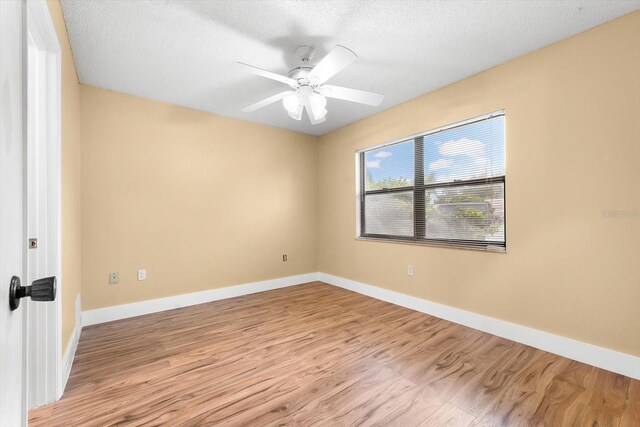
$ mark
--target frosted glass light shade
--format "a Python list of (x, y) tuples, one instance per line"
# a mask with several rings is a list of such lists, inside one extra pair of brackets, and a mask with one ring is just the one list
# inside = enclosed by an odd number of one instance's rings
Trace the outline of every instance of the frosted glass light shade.
[(301, 105), (300, 98), (299, 100), (299, 95), (297, 93), (286, 96), (283, 100), (283, 104), (286, 110), (291, 114), (291, 113), (295, 114), (298, 110)]

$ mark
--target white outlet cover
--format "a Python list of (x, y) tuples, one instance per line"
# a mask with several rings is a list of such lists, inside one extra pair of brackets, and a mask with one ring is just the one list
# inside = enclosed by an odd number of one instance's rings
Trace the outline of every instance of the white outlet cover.
[(408, 276), (412, 276), (414, 275), (414, 271), (413, 266), (409, 265), (407, 268), (407, 274)]
[(139, 281), (146, 280), (146, 271), (145, 269), (141, 269), (137, 271)]

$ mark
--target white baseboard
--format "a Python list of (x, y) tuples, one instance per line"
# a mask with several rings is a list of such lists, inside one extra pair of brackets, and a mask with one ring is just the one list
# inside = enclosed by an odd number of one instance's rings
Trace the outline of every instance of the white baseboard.
[(218, 300), (271, 290), (318, 280), (318, 272), (245, 284), (168, 297), (86, 311), (82, 312), (82, 322), (84, 326), (88, 326), (167, 310), (200, 304)]
[(76, 318), (75, 326), (61, 362), (60, 379), (58, 382), (58, 388), (57, 399), (60, 399), (66, 387), (76, 352), (82, 329), (81, 300), (81, 295), (77, 294), (75, 301), (75, 320)]
[(640, 379), (640, 357), (612, 350), (520, 325), (437, 303), (359, 282), (319, 272), (318, 280), (333, 285), (381, 300), (431, 315), (498, 336), (597, 367), (633, 378)]

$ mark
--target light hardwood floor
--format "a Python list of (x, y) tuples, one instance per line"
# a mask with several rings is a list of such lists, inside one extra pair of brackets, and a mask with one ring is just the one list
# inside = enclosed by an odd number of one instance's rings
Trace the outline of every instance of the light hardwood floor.
[(510, 341), (322, 283), (317, 282), (84, 328), (68, 385), (62, 400), (30, 412), (30, 426), (166, 425), (171, 426), (222, 425), (247, 426), (277, 425), (324, 426), (359, 425), (406, 426), (640, 426), (640, 382)]

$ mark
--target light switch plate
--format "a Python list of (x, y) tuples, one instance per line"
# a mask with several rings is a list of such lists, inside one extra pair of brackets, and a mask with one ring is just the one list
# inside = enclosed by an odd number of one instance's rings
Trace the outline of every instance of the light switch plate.
[(138, 279), (139, 281), (146, 280), (146, 270), (144, 269), (140, 269), (137, 271)]

